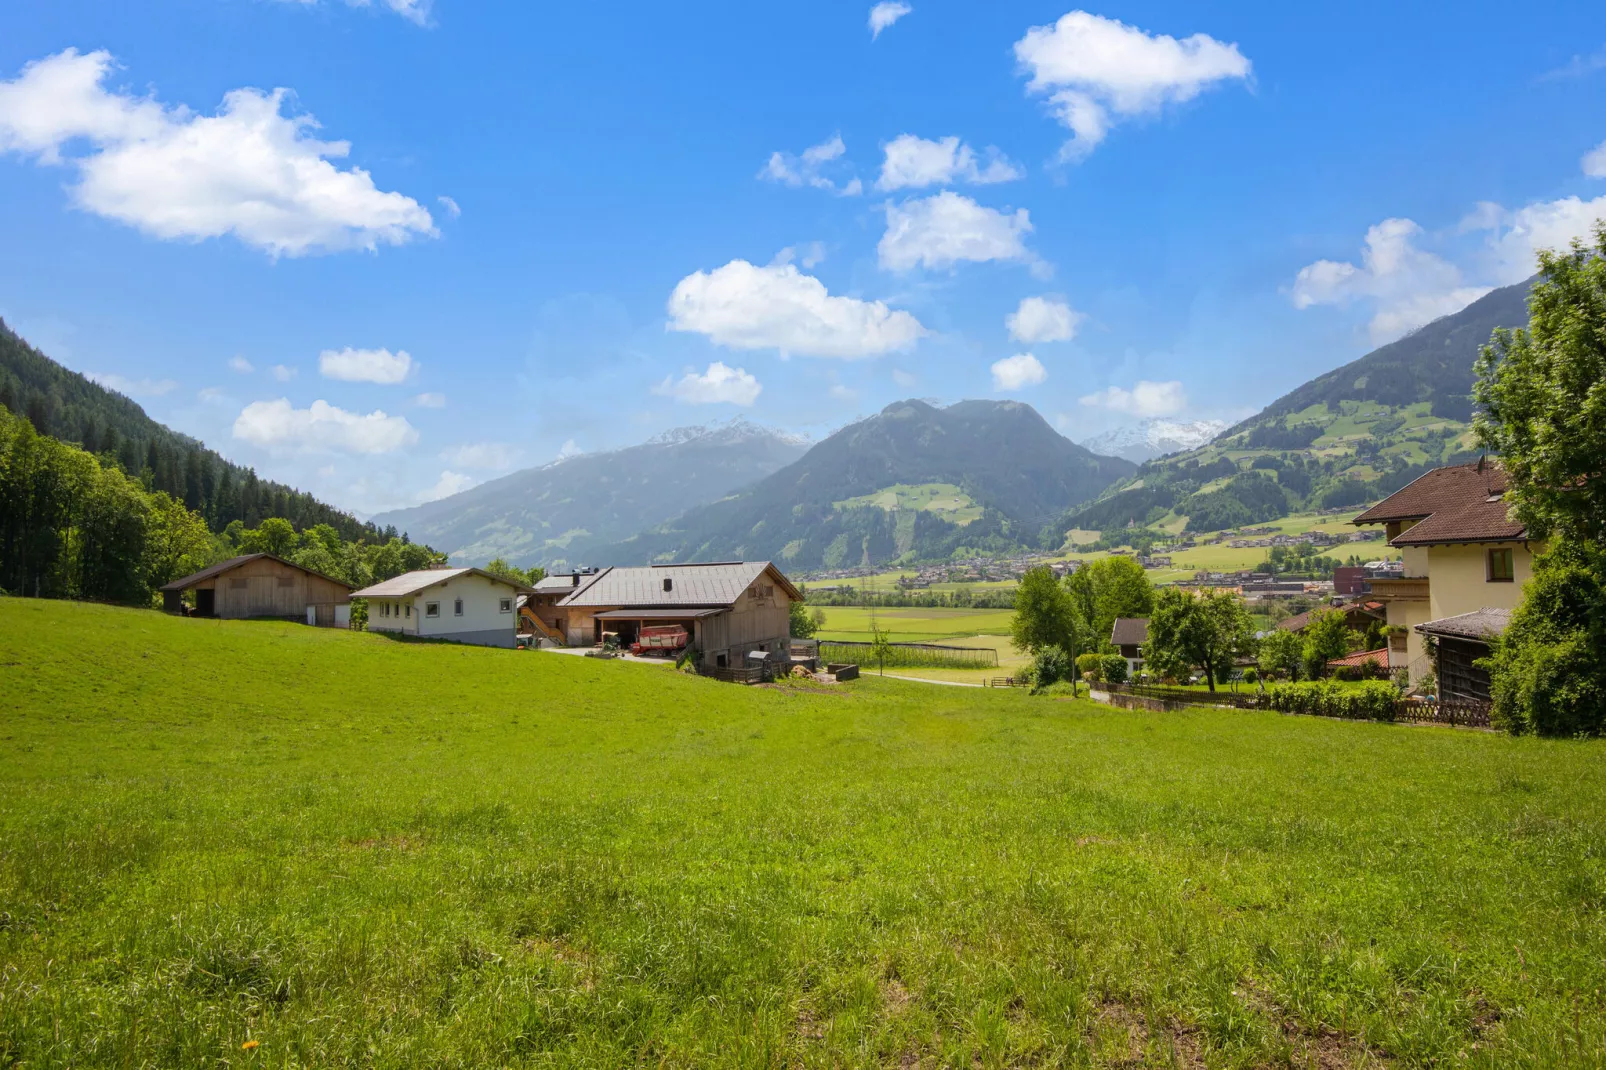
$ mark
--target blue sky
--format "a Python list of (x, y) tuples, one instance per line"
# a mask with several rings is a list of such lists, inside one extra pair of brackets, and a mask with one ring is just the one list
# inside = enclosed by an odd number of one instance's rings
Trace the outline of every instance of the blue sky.
[(0, 59), (0, 316), (61, 362), (125, 389), (158, 418), (259, 469), (367, 515), (560, 455), (632, 444), (667, 428), (740, 416), (817, 436), (901, 397), (1025, 399), (1075, 440), (1143, 418), (1234, 420), (1315, 375), (1531, 271), (1533, 248), (1581, 233), (1606, 201), (1606, 9), (1588, 4), (1457, 5), (1356, 4), (1321, 12), (1302, 5), (965, 3), (918, 0), (883, 7), (874, 36), (869, 3), (540, 5), (482, 0), (155, 0), (135, 5), (56, 0), (5, 15)]

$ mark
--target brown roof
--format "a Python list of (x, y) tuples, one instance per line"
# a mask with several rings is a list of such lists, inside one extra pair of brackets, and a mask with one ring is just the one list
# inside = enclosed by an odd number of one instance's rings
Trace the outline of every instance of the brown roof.
[(188, 576), (173, 581), (161, 587), (161, 591), (184, 591), (197, 584), (214, 578), (246, 563), (260, 559), (267, 559), (338, 585), (351, 591), (351, 585), (343, 581), (268, 553), (256, 553), (237, 556), (217, 563)]
[(1427, 622), (1416, 626), (1416, 630), (1426, 634), (1483, 640), (1491, 636), (1502, 634), (1508, 625), (1511, 613), (1509, 609), (1485, 607), (1471, 612)]
[(1329, 610), (1342, 613), (1347, 616), (1358, 613), (1383, 619), (1386, 614), (1384, 603), (1369, 600), (1344, 603), (1336, 606), (1321, 606), (1309, 611), (1291, 616), (1277, 623), (1275, 627), (1280, 630), (1299, 632), (1308, 625), (1313, 614)]
[(1493, 461), (1435, 468), (1355, 518), (1356, 525), (1410, 521), (1417, 522), (1389, 542), (1396, 547), (1465, 542), (1513, 541), (1526, 538), (1525, 526), (1510, 519), (1504, 495), (1509, 486), (1503, 469)]
[(1115, 646), (1141, 645), (1147, 642), (1148, 618), (1116, 618), (1113, 625), (1111, 641)]
[[(769, 562), (727, 562), (607, 568), (592, 577), (584, 578), (579, 589), (558, 604), (564, 607), (614, 607), (667, 608), (679, 606), (732, 606), (756, 579), (767, 573), (792, 601), (802, 601), (803, 597), (785, 576)], [(669, 589), (664, 589), (665, 580), (671, 581)]]

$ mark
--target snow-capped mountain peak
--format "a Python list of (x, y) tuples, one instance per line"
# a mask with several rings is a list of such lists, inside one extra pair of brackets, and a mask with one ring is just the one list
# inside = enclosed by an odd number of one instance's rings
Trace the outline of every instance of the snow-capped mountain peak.
[(1083, 447), (1096, 454), (1119, 457), (1139, 463), (1167, 454), (1193, 449), (1206, 444), (1224, 431), (1228, 425), (1220, 420), (1181, 421), (1154, 419), (1109, 431), (1079, 442)]

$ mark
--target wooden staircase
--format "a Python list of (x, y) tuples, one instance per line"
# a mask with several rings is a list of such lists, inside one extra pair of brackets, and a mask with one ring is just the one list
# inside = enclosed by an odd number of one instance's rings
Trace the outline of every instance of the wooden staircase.
[(520, 609), (520, 617), (531, 624), (537, 633), (561, 646), (567, 646), (565, 637), (555, 628), (548, 625), (527, 605)]

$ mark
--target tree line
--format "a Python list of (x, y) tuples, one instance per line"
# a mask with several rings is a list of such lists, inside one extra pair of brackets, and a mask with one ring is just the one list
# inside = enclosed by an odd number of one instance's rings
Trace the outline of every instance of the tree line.
[(162, 585), (222, 560), (244, 553), (268, 552), (357, 587), (443, 562), (443, 555), (399, 537), (349, 540), (333, 525), (321, 522), (299, 530), (289, 518), (269, 516), (253, 527), (237, 518), (215, 531), (204, 515), (171, 494), (127, 473), (120, 465), (39, 432), (32, 422), (0, 407), (0, 593), (152, 606)]
[(232, 463), (193, 439), (152, 420), (137, 403), (59, 365), (20, 338), (0, 321), (0, 407), (26, 419), (38, 433), (73, 444), (137, 480), (145, 490), (161, 491), (202, 517), (215, 532), (236, 521), (252, 528), (271, 516), (287, 519), (299, 530), (322, 524), (332, 527), (347, 541), (384, 542), (397, 534), (393, 528), (383, 532), (305, 493), (276, 482), (260, 479), (253, 470)]

